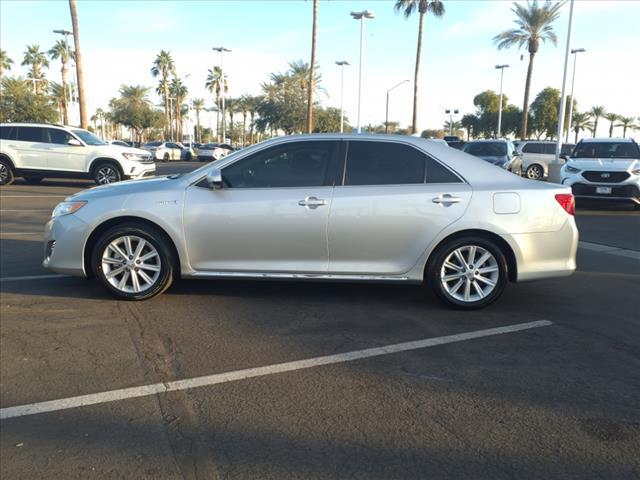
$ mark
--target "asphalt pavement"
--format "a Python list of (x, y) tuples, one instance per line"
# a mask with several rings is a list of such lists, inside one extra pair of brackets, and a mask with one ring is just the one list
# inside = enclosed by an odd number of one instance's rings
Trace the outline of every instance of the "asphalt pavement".
[[(640, 212), (611, 205), (581, 204), (576, 217), (581, 236), (577, 271), (572, 277), (510, 285), (499, 302), (477, 313), (446, 310), (421, 286), (231, 281), (179, 281), (162, 296), (143, 303), (113, 301), (95, 281), (52, 275), (41, 267), (43, 226), (55, 204), (91, 183), (47, 180), (35, 187), (18, 182), (0, 191), (0, 417), (0, 477), (9, 479), (56, 478), (318, 479), (335, 478), (388, 479), (462, 478), (637, 479), (640, 473)], [(173, 173), (198, 167), (198, 162), (159, 164), (159, 173)]]

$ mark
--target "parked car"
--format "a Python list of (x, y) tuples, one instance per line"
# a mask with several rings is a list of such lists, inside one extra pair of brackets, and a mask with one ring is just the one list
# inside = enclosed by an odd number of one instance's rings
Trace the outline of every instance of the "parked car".
[(170, 142), (152, 141), (144, 144), (142, 148), (150, 152), (155, 160), (165, 161), (182, 160), (183, 154), (183, 149), (177, 142)]
[(457, 136), (455, 135), (451, 135), (447, 136), (445, 135), (443, 138), (447, 143), (452, 142), (458, 142), (462, 140)]
[(574, 195), (578, 198), (617, 200), (632, 202), (639, 208), (640, 204), (640, 149), (637, 143), (632, 139), (594, 138), (580, 140), (561, 170), (561, 184), (571, 186)]
[(174, 277), (373, 281), (428, 284), (445, 303), (461, 309), (484, 308), (500, 296), (507, 282), (565, 276), (574, 272), (578, 235), (573, 215), (573, 197), (568, 187), (527, 181), (454, 149), (411, 136), (329, 134), (279, 137), (248, 147), (192, 172), (79, 192), (57, 206), (45, 229), (45, 267), (58, 273), (97, 278), (107, 290), (120, 299), (141, 300), (158, 295), (170, 286)]
[(230, 145), (226, 144), (209, 143), (201, 146), (197, 151), (197, 159), (203, 162), (206, 161), (214, 161), (223, 158), (234, 150)]
[(101, 185), (131, 178), (139, 178), (155, 175), (155, 164), (148, 152), (138, 149), (108, 144), (87, 130), (59, 125), (20, 123), (0, 124), (0, 185), (11, 184), (15, 177), (23, 177), (28, 183), (37, 184), (45, 177), (68, 178), (89, 178)]
[(466, 143), (461, 151), (480, 158), (492, 164), (516, 174), (520, 176), (522, 159), (517, 153), (512, 142), (506, 139), (494, 139), (490, 140), (475, 140)]
[[(528, 178), (536, 180), (542, 180), (548, 176), (548, 165), (555, 160), (556, 143), (547, 141), (520, 141), (516, 149), (522, 159), (522, 165), (521, 170), (522, 174)], [(563, 144), (561, 147), (561, 155), (569, 155), (575, 144)], [(560, 163), (564, 163), (563, 157)]]

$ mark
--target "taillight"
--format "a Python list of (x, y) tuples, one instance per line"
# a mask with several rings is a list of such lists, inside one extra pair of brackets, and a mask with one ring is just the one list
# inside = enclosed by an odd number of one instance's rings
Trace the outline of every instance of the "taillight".
[(567, 213), (573, 216), (575, 215), (575, 202), (573, 194), (556, 194), (555, 197), (556, 200)]

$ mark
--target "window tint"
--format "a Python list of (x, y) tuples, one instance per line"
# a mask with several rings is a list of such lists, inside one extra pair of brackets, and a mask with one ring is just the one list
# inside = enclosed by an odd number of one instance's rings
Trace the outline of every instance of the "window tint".
[(233, 188), (273, 188), (319, 186), (330, 184), (329, 178), (331, 161), (335, 153), (338, 143), (333, 141), (307, 141), (296, 142), (270, 148), (247, 157), (223, 169), (223, 177), (226, 186)]
[(561, 154), (570, 155), (572, 150), (575, 146), (574, 144), (563, 144), (561, 147)]
[(424, 183), (425, 175), (425, 155), (416, 149), (406, 145), (391, 143), (371, 141), (349, 141), (344, 185), (379, 185), (402, 184), (417, 184)]
[(544, 153), (546, 154), (555, 155), (556, 145), (554, 144), (544, 144)]
[(67, 132), (59, 129), (48, 128), (50, 129), (46, 129), (48, 133), (49, 139), (49, 143), (67, 145), (69, 141), (74, 138)]
[(640, 150), (637, 144), (629, 142), (582, 142), (576, 146), (572, 155), (570, 155), (574, 158), (640, 158)]
[(44, 138), (44, 129), (40, 127), (18, 127), (17, 140), (21, 141), (30, 142), (35, 142), (46, 143), (46, 140)]
[(166, 146), (166, 148), (179, 148), (177, 144), (173, 143), (167, 143)]
[(503, 142), (478, 142), (476, 143), (470, 143), (465, 150), (468, 153), (475, 156), (503, 156), (507, 155), (507, 144)]
[(441, 164), (437, 161), (427, 156), (427, 183), (461, 183), (461, 181), (456, 175)]
[(522, 149), (523, 154), (524, 153), (543, 153), (542, 144), (536, 143), (527, 143)]
[(16, 133), (17, 127), (11, 126), (0, 126), (0, 139), (7, 140), (15, 140)]

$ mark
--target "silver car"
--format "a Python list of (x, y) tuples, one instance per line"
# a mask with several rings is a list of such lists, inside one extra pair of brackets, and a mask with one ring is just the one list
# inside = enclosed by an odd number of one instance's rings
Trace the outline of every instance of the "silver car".
[(498, 298), (507, 283), (568, 275), (574, 272), (578, 235), (573, 215), (573, 197), (568, 187), (526, 180), (457, 150), (415, 137), (375, 135), (309, 135), (278, 138), (254, 145), (190, 173), (122, 183), (81, 191), (57, 206), (46, 226), (44, 266), (55, 272), (98, 279), (115, 297), (132, 300), (148, 299), (166, 290), (175, 278), (245, 278), (426, 283), (438, 297), (453, 307), (468, 309), (484, 307)]

